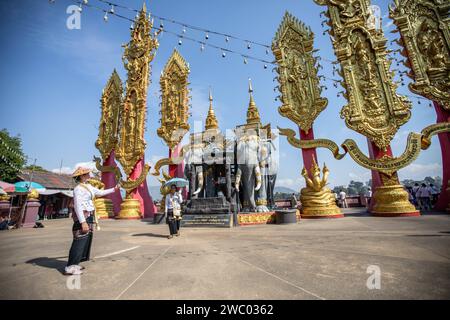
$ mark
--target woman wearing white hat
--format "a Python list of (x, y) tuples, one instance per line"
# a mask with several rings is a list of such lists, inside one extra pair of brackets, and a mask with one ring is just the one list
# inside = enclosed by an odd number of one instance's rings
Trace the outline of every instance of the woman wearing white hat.
[(72, 176), (78, 184), (74, 189), (74, 207), (75, 213), (73, 217), (74, 222), (72, 230), (73, 232), (73, 241), (70, 249), (68, 262), (65, 268), (65, 275), (77, 275), (82, 274), (83, 267), (79, 266), (80, 262), (89, 260), (90, 250), (92, 244), (94, 217), (94, 198), (108, 195), (119, 189), (118, 185), (114, 188), (104, 190), (100, 190), (85, 182), (90, 179), (90, 169), (81, 167), (76, 169)]

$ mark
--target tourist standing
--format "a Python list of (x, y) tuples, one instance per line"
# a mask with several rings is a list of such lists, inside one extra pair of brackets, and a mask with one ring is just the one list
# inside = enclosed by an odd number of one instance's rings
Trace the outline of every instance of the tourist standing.
[(339, 198), (341, 203), (341, 207), (344, 208), (348, 208), (347, 202), (346, 199), (346, 194), (343, 189), (341, 189), (339, 194)]
[(296, 196), (295, 193), (292, 193), (291, 202), (291, 208), (296, 209), (297, 209), (298, 205), (298, 201)]
[(423, 182), (416, 194), (418, 199), (419, 207), (422, 210), (427, 211), (431, 209), (430, 201), (431, 197), (431, 193), (429, 187), (424, 183)]
[(112, 193), (119, 189), (119, 186), (105, 190), (100, 190), (85, 182), (90, 179), (90, 174), (91, 170), (87, 168), (77, 168), (72, 176), (75, 180), (78, 183), (73, 192), (74, 196), (74, 209), (75, 213), (72, 217), (74, 221), (72, 229), (73, 235), (73, 241), (69, 252), (69, 256), (67, 265), (65, 268), (65, 275), (78, 275), (84, 273), (81, 271), (83, 267), (79, 266), (80, 262), (89, 260), (93, 236), (93, 229), (95, 209), (94, 204), (94, 197), (101, 197)]
[(419, 203), (418, 194), (417, 194), (420, 188), (419, 184), (417, 183), (416, 182), (412, 188), (412, 194), (414, 202), (414, 206), (415, 204), (416, 208), (419, 208), (420, 204)]
[(438, 199), (439, 193), (439, 191), (437, 187), (432, 184), (430, 184), (429, 187), (431, 195), (431, 205), (433, 208)]
[(171, 188), (170, 193), (166, 195), (165, 204), (165, 208), (166, 222), (169, 226), (169, 230), (170, 234), (167, 239), (173, 238), (173, 235), (180, 236), (181, 211), (181, 205), (183, 201), (181, 193), (177, 191), (176, 185), (172, 184), (170, 188)]
[(367, 207), (371, 207), (370, 206), (372, 195), (372, 191), (370, 187), (368, 187), (368, 188), (365, 195), (366, 199)]

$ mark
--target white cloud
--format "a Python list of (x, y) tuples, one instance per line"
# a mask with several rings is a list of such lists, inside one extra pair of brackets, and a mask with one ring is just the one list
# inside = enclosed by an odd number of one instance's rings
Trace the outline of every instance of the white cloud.
[(76, 163), (74, 167), (68, 167), (66, 166), (61, 168), (53, 169), (50, 171), (54, 173), (68, 174), (72, 174), (76, 169), (76, 168), (80, 167), (92, 169), (93, 171), (97, 171), (95, 164), (93, 161), (88, 161), (90, 162), (82, 162)]
[(422, 164), (414, 163), (409, 165), (409, 166), (405, 168), (400, 170), (400, 173), (402, 177), (413, 179), (422, 179), (427, 176), (441, 176), (442, 174), (442, 165), (438, 163), (436, 163)]
[(371, 172), (369, 171), (365, 172), (362, 172), (364, 173), (358, 174), (353, 172), (349, 172), (349, 174), (348, 174), (351, 179), (356, 181), (365, 182), (371, 178)]

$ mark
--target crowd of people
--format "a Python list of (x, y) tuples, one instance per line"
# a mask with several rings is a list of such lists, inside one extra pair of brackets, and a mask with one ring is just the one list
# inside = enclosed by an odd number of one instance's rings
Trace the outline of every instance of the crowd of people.
[(420, 183), (416, 183), (411, 187), (406, 187), (409, 194), (409, 199), (411, 203), (415, 205), (417, 209), (424, 211), (430, 211), (434, 206), (437, 201), (440, 192), (437, 187), (432, 184), (431, 183), (427, 185), (426, 183), (418, 184)]

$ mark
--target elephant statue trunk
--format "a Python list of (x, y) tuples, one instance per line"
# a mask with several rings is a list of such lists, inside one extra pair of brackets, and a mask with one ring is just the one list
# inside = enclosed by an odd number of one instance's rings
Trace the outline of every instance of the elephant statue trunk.
[(198, 185), (197, 189), (193, 192), (193, 195), (197, 195), (202, 191), (204, 183), (203, 172), (198, 172), (197, 177), (198, 181)]

